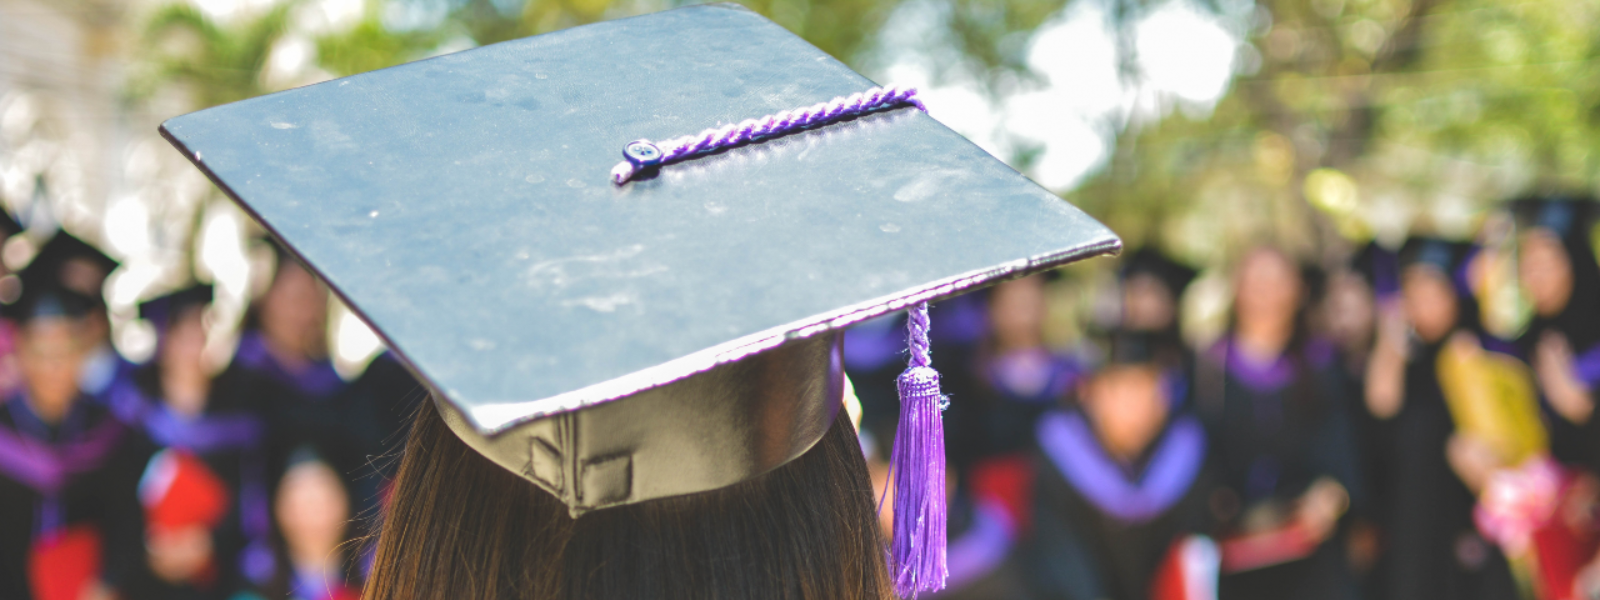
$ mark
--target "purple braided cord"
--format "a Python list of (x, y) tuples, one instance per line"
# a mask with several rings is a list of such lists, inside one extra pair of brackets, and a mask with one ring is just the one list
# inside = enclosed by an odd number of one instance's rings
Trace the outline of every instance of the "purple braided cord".
[(909, 367), (897, 380), (901, 406), (900, 425), (891, 453), (891, 467), (895, 489), (894, 526), (890, 551), (896, 590), (900, 597), (914, 599), (919, 592), (933, 592), (944, 588), (948, 574), (946, 550), (947, 538), (946, 471), (942, 415), (945, 399), (940, 390), (940, 375), (931, 365), (928, 307), (923, 303), (912, 306), (908, 312)]
[(716, 128), (708, 128), (695, 135), (689, 135), (658, 142), (639, 140), (628, 145), (650, 144), (659, 150), (660, 156), (647, 165), (629, 159), (619, 163), (610, 173), (617, 186), (625, 183), (646, 166), (663, 165), (679, 161), (691, 156), (734, 146), (764, 137), (785, 134), (810, 126), (826, 123), (895, 105), (908, 104), (926, 112), (926, 108), (916, 96), (918, 90), (891, 85), (871, 89), (794, 110), (789, 110)]

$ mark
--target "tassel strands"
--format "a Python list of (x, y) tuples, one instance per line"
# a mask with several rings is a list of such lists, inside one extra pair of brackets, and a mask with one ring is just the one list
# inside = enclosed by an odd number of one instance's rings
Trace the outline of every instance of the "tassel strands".
[(899, 377), (897, 383), (900, 399), (900, 423), (891, 454), (891, 466), (895, 491), (893, 536), (890, 549), (896, 592), (903, 598), (914, 598), (921, 592), (933, 592), (944, 588), (948, 573), (946, 557), (947, 531), (946, 468), (942, 414), (946, 401), (939, 388), (940, 375), (932, 366), (928, 332), (930, 327), (927, 304), (914, 305), (908, 312), (909, 367)]

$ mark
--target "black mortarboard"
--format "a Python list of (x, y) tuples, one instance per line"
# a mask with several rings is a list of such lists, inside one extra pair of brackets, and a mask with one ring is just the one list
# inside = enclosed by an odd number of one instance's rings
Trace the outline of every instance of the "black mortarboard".
[[(28, 269), (56, 279), (57, 283), (70, 287), (73, 291), (91, 298), (102, 298), (100, 288), (103, 284), (104, 275), (111, 273), (119, 266), (118, 262), (96, 247), (61, 229), (42, 246), (29, 265)], [(100, 281), (90, 282), (64, 282), (62, 269), (70, 261), (76, 259), (85, 260), (102, 272)]]
[(1181, 297), (1185, 289), (1196, 276), (1197, 271), (1173, 260), (1151, 247), (1143, 247), (1126, 255), (1122, 260), (1122, 265), (1119, 271), (1119, 277), (1124, 280), (1138, 274), (1148, 274), (1155, 277), (1166, 285), (1174, 299)]
[(189, 309), (205, 307), (212, 302), (214, 295), (213, 286), (208, 284), (197, 284), (171, 292), (161, 296), (139, 303), (139, 317), (151, 322), (159, 330), (164, 330), (170, 323), (171, 319)]
[(1525, 228), (1544, 228), (1561, 238), (1580, 238), (1586, 243), (1590, 229), (1600, 215), (1600, 203), (1589, 197), (1556, 195), (1523, 198), (1510, 202), (1511, 207), (1519, 225)]
[(38, 263), (33, 263), (19, 274), (21, 289), (20, 295), (15, 301), (0, 308), (0, 315), (19, 324), (30, 322), (36, 319), (56, 317), (74, 319), (87, 315), (96, 304), (93, 299), (61, 285), (52, 269), (35, 267)]
[(733, 5), (707, 5), (586, 26), (448, 55), (218, 107), (168, 120), (163, 134), (329, 284), (433, 390), (446, 421), (470, 446), (562, 499), (573, 513), (723, 487), (774, 469), (809, 449), (830, 425), (843, 390), (837, 332), (848, 324), (1116, 249), (1120, 243), (1108, 229), (913, 107), (887, 109), (699, 156), (618, 185), (610, 173), (629, 140), (669, 138), (863, 91), (874, 84), (762, 16)]

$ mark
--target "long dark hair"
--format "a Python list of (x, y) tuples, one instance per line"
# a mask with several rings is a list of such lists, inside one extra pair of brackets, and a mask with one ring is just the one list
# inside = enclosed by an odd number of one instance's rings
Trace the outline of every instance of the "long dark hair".
[(887, 600), (893, 598), (872, 499), (872, 488), (856, 435), (844, 411), (818, 444), (799, 458), (763, 476), (719, 490), (599, 510), (572, 520), (561, 501), (475, 452), (450, 431), (430, 403), (420, 407), (400, 467), (364, 597), (370, 600), (454, 599), (475, 600), (789, 599), (794, 600)]

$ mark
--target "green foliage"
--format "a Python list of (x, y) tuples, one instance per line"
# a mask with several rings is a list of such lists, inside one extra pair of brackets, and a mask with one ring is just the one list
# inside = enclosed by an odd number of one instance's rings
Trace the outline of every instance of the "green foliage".
[(179, 3), (163, 6), (153, 13), (144, 28), (141, 57), (146, 68), (135, 76), (130, 87), (131, 95), (136, 99), (146, 98), (162, 87), (176, 84), (187, 88), (197, 109), (257, 96), (271, 91), (263, 85), (262, 74), (275, 43), (285, 34), (290, 14), (296, 2), (283, 2), (247, 19), (227, 24), (217, 23), (191, 4)]
[(1594, 0), (1506, 3), (1486, 0), (1263, 0), (1257, 4), (1270, 19), (1247, 40), (1259, 59), (1259, 71), (1238, 77), (1207, 119), (1194, 119), (1176, 113), (1156, 123), (1136, 124), (1118, 138), (1111, 165), (1071, 196), (1131, 239), (1159, 242), (1202, 264), (1218, 264), (1253, 242), (1272, 241), (1321, 256), (1375, 236), (1392, 242), (1411, 228), (1452, 236), (1471, 235), (1483, 212), (1500, 200), (1531, 188), (1593, 188), (1600, 157), (1600, 5)]

